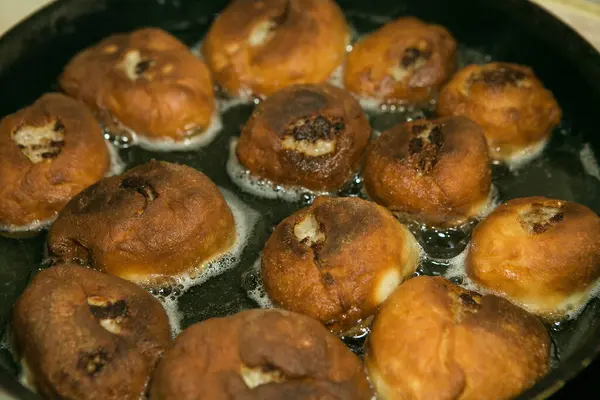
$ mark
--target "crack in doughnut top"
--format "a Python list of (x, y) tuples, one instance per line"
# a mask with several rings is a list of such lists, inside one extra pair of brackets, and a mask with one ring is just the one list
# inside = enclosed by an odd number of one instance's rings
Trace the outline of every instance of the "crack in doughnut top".
[(474, 229), (466, 261), (467, 275), (477, 284), (522, 306), (526, 309), (550, 320), (558, 319), (578, 310), (589, 300), (589, 295), (600, 279), (600, 217), (585, 206), (570, 202), (542, 197), (531, 197), (510, 200), (496, 209)]
[(533, 316), (503, 299), (492, 295), (482, 296), (459, 287), (440, 277), (421, 276), (411, 279), (400, 286), (386, 301), (375, 318), (370, 336), (366, 346), (365, 362), (370, 379), (379, 399), (448, 399), (465, 400), (488, 399), (509, 399), (530, 387), (549, 370), (551, 340), (543, 324)]
[(47, 220), (55, 216), (73, 196), (102, 178), (109, 168), (110, 158), (102, 133), (95, 119), (83, 103), (58, 93), (50, 93), (42, 96), (31, 105), (3, 118), (0, 124), (0, 225), (24, 226), (36, 221)]
[(448, 31), (441, 26), (428, 24), (416, 18), (405, 16), (383, 26), (373, 33), (358, 41), (349, 55), (346, 65), (344, 80), (347, 89), (362, 97), (401, 103), (405, 102), (418, 103), (427, 101), (450, 77), (456, 67), (456, 53), (457, 43)]
[(201, 399), (264, 399), (328, 399), (369, 400), (372, 396), (361, 361), (338, 339), (317, 322), (305, 316), (277, 309), (252, 309), (227, 317), (210, 319), (193, 325), (180, 334), (173, 347), (160, 362), (153, 376), (150, 391), (150, 400), (175, 399), (184, 400)]
[(560, 121), (562, 113), (551, 92), (545, 88), (529, 67), (506, 63), (492, 63), (483, 65), (470, 65), (459, 71), (441, 91), (438, 101), (437, 111), (440, 116), (464, 115), (478, 123), (484, 130), (492, 158), (499, 160), (514, 161), (533, 152), (551, 135), (552, 130)]
[(127, 281), (92, 270), (71, 265), (66, 265), (41, 271), (28, 286), (15, 305), (12, 318), (12, 331), (16, 353), (30, 373), (34, 385), (41, 394), (49, 398), (74, 399), (125, 399), (138, 400), (143, 392), (149, 376), (162, 353), (171, 346), (171, 336), (167, 315), (159, 302), (143, 289)]
[(192, 54), (186, 46), (168, 33), (157, 28), (144, 28), (131, 33), (113, 35), (76, 55), (65, 68), (59, 80), (62, 88), (69, 94), (82, 100), (94, 109), (105, 126), (121, 134), (124, 126), (149, 139), (169, 138), (178, 141), (203, 133), (210, 126), (215, 108), (213, 88), (209, 72), (204, 63)]
[(398, 285), (416, 270), (419, 260), (419, 246), (410, 231), (396, 220), (389, 211), (371, 202), (356, 198), (318, 197), (312, 205), (293, 214), (280, 223), (266, 243), (263, 253), (261, 272), (266, 291), (271, 299), (283, 308), (302, 313), (319, 320), (336, 333), (344, 333), (355, 328), (374, 314), (377, 308)]
[(56, 262), (73, 261), (140, 283), (159, 284), (188, 272), (220, 255), (232, 246), (236, 237), (233, 214), (222, 195), (212, 181), (202, 173), (190, 167), (163, 162), (153, 161), (136, 167), (117, 177), (106, 178), (83, 192), (67, 205), (51, 228), (48, 238), (49, 257)]
[(217, 17), (204, 39), (202, 53), (217, 82), (232, 96), (252, 94), (256, 96), (268, 96), (280, 89), (296, 84), (322, 83), (328, 80), (336, 68), (343, 63), (350, 34), (343, 14), (338, 5), (332, 0), (235, 0)]
[(236, 153), (239, 161), (255, 175), (283, 184), (299, 185), (314, 190), (336, 189), (341, 187), (358, 168), (362, 151), (367, 145), (371, 132), (368, 121), (358, 103), (350, 94), (343, 90), (327, 84), (318, 85), (298, 85), (281, 90), (258, 105), (242, 130)]
[(452, 226), (459, 225), (481, 213), (489, 205), (491, 186), (491, 170), (486, 141), (482, 130), (477, 124), (465, 117), (451, 117), (430, 121), (418, 120), (400, 124), (381, 134), (370, 146), (367, 152), (363, 172), (365, 189), (371, 198), (403, 217), (436, 226)]

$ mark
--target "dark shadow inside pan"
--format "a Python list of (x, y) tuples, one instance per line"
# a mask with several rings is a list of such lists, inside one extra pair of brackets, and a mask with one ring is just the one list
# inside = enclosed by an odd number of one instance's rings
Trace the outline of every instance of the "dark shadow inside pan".
[[(480, 62), (488, 59), (515, 62), (531, 66), (542, 80), (555, 94), (564, 111), (564, 118), (543, 156), (516, 173), (497, 166), (494, 176), (502, 200), (529, 195), (554, 196), (583, 203), (600, 214), (600, 185), (597, 167), (585, 160), (600, 152), (595, 113), (600, 107), (600, 57), (568, 28), (529, 3), (519, 0), (471, 0), (365, 1), (339, 0), (358, 33), (367, 33), (394, 16), (412, 15), (447, 26), (460, 42), (463, 62)], [(30, 103), (42, 93), (56, 89), (56, 78), (72, 54), (112, 33), (127, 31), (144, 26), (158, 26), (168, 30), (190, 45), (196, 44), (206, 31), (215, 14), (225, 5), (227, 1), (162, 0), (144, 2), (119, 0), (65, 0), (54, 4), (9, 33), (0, 43), (0, 115), (4, 115)], [(275, 225), (302, 205), (260, 199), (241, 192), (228, 178), (225, 169), (229, 139), (239, 134), (239, 128), (251, 113), (251, 106), (240, 106), (227, 111), (224, 117), (224, 130), (209, 147), (194, 152), (154, 153), (136, 148), (122, 150), (121, 155), (130, 167), (154, 158), (188, 164), (204, 172), (220, 186), (230, 190), (262, 215), (236, 267), (200, 286), (192, 288), (180, 298), (180, 310), (183, 315), (183, 327), (204, 319), (233, 313), (257, 305), (247, 297), (242, 276), (254, 263), (262, 246)], [(542, 393), (549, 393), (580, 370), (600, 348), (598, 329), (600, 312), (594, 300), (577, 320), (550, 329), (557, 347), (560, 363), (556, 369), (522, 398), (531, 398)], [(11, 306), (41, 263), (45, 236), (21, 241), (0, 238), (0, 337), (5, 337)], [(459, 252), (469, 238), (460, 232), (450, 246), (433, 232), (425, 232), (420, 237), (430, 254), (448, 256)], [(25, 398), (14, 380), (18, 371), (5, 344), (0, 350), (0, 388)], [(371, 115), (373, 125), (383, 130), (407, 115)], [(443, 273), (443, 263), (424, 264), (421, 272), (431, 274)], [(361, 352), (361, 340), (347, 342), (357, 353)]]

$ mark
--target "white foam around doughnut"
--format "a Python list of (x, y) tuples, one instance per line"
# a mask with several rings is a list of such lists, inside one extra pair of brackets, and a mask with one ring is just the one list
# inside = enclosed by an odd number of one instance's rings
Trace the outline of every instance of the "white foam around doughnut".
[(53, 217), (45, 220), (35, 220), (28, 224), (24, 225), (0, 224), (0, 231), (10, 234), (15, 234), (31, 232), (40, 231), (49, 227), (56, 219), (59, 213), (55, 213)]
[(165, 297), (161, 296), (157, 296), (168, 315), (173, 336), (176, 336), (181, 330), (182, 313), (178, 310), (178, 298), (190, 288), (196, 286), (200, 285), (211, 278), (219, 275), (236, 266), (239, 261), (242, 252), (248, 240), (259, 217), (258, 212), (248, 206), (239, 199), (232, 193), (225, 189), (219, 188), (230, 208), (234, 217), (236, 230), (236, 241), (230, 249), (213, 260), (198, 266), (191, 271), (176, 278), (174, 284), (170, 287), (177, 290), (179, 294), (172, 294)]
[(500, 205), (501, 201), (500, 202), (499, 192), (496, 186), (492, 183), (489, 194), (486, 200), (482, 204), (479, 209), (473, 216), (477, 219), (482, 219), (488, 216), (492, 212)]
[(512, 171), (518, 169), (536, 158), (541, 155), (545, 148), (550, 138), (544, 138), (538, 142), (531, 145), (517, 152), (502, 160), (501, 161)]
[(590, 175), (594, 177), (600, 181), (600, 171), (595, 154), (589, 143), (586, 143), (580, 151), (579, 156), (581, 163), (585, 171)]
[(314, 196), (331, 194), (332, 193), (321, 191), (315, 191), (299, 186), (278, 184), (271, 181), (254, 175), (241, 164), (236, 156), (237, 139), (232, 139), (230, 143), (230, 149), (226, 169), (229, 176), (236, 185), (246, 192), (256, 196), (271, 199), (278, 199), (291, 202), (296, 202), (301, 200), (303, 195), (307, 194)]
[(242, 105), (247, 105), (251, 104), (258, 105), (261, 101), (260, 99), (251, 97), (239, 98), (241, 97), (235, 97), (231, 98), (223, 98), (218, 101), (219, 107), (221, 113), (225, 112), (230, 109)]
[(267, 293), (261, 278), (260, 272), (262, 259), (262, 252), (249, 271), (252, 274), (256, 276), (259, 284), (255, 287), (247, 290), (247, 294), (249, 298), (253, 300), (258, 304), (260, 308), (275, 308), (274, 302), (270, 298)]
[(170, 138), (160, 139), (150, 139), (131, 131), (132, 144), (137, 145), (147, 150), (161, 152), (194, 150), (209, 145), (221, 130), (223, 126), (219, 110), (217, 106), (211, 120), (211, 123), (207, 129), (202, 133), (185, 139), (180, 141), (176, 141)]
[(122, 174), (126, 167), (125, 162), (121, 158), (119, 154), (118, 150), (114, 144), (108, 140), (105, 140), (108, 149), (110, 160), (110, 165), (108, 170), (105, 175), (105, 177), (115, 176)]
[(344, 75), (344, 66), (340, 64), (333, 72), (330, 77), (328, 81), (330, 84), (339, 88), (343, 88), (345, 87), (343, 79)]
[(37, 391), (31, 370), (28, 365), (25, 359), (21, 359), (19, 365), (20, 363), (21, 369), (18, 378), (19, 382), (25, 387), (35, 393), (37, 393)]

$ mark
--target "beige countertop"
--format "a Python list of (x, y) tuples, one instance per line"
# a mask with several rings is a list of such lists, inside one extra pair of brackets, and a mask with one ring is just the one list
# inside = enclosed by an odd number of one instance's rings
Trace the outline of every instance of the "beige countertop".
[[(595, 46), (600, 52), (600, 0), (531, 0), (546, 8), (570, 24)], [(50, 3), (54, 0), (0, 0), (0, 35), (31, 13), (45, 5)]]

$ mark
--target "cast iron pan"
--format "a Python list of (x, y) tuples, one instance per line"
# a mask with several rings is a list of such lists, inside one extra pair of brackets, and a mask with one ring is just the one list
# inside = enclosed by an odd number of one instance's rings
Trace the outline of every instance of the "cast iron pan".
[[(525, 0), (338, 0), (358, 34), (371, 31), (386, 20), (403, 15), (413, 15), (446, 26), (460, 42), (462, 63), (499, 60), (529, 65), (554, 93), (564, 111), (564, 118), (543, 156), (516, 173), (499, 166), (494, 167), (494, 179), (502, 200), (529, 195), (553, 196), (584, 204), (600, 214), (600, 172), (581, 161), (581, 152), (600, 154), (600, 141), (595, 114), (600, 108), (600, 55), (577, 34), (558, 20)], [(201, 39), (214, 17), (226, 4), (228, 0), (138, 0), (61, 0), (38, 12), (5, 35), (0, 41), (0, 115), (5, 115), (31, 103), (45, 91), (57, 90), (56, 79), (65, 63), (77, 52), (112, 33), (129, 31), (142, 26), (159, 26), (171, 32), (191, 46)], [(190, 165), (201, 170), (220, 186), (231, 191), (262, 215), (236, 267), (198, 287), (192, 288), (180, 298), (180, 309), (183, 314), (182, 328), (211, 317), (221, 316), (257, 306), (246, 295), (246, 286), (253, 283), (247, 274), (274, 225), (303, 205), (260, 199), (243, 193), (231, 182), (225, 171), (228, 144), (231, 137), (239, 135), (239, 128), (251, 113), (251, 106), (241, 106), (225, 112), (225, 128), (213, 143), (201, 150), (173, 153), (152, 153), (136, 148), (121, 150), (121, 155), (130, 167), (156, 158)], [(593, 300), (576, 321), (549, 327), (557, 352), (555, 369), (520, 398), (527, 399), (572, 396), (575, 390), (594, 390), (594, 378), (600, 371), (600, 362), (591, 363), (600, 351), (600, 305)], [(0, 239), (0, 338), (7, 336), (7, 323), (12, 305), (42, 261), (45, 235), (26, 240)], [(14, 364), (6, 345), (0, 347), (0, 398), (38, 399), (17, 382), (18, 366)], [(450, 256), (461, 251), (469, 236), (457, 234), (451, 246), (436, 241), (433, 234), (425, 232), (419, 236), (427, 251)], [(382, 130), (407, 116), (402, 114), (389, 115), (371, 115), (371, 124)], [(443, 274), (443, 268), (426, 262), (420, 272), (430, 274)], [(348, 345), (360, 355), (362, 342), (348, 341)]]

